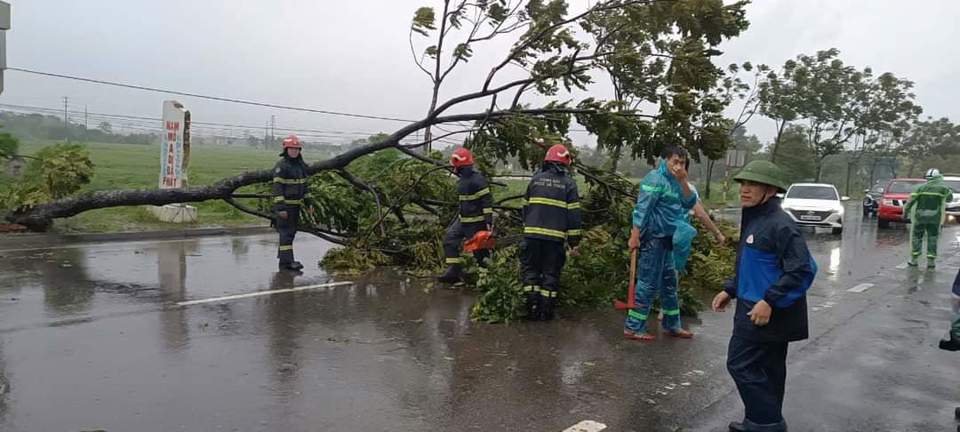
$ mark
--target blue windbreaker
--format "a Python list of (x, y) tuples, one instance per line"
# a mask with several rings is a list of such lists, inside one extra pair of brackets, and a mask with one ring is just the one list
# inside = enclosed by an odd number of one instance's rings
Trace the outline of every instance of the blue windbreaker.
[(661, 160), (659, 168), (648, 173), (641, 182), (638, 198), (633, 213), (633, 225), (641, 230), (643, 236), (664, 237), (670, 237), (674, 234), (677, 222), (685, 220), (687, 214), (695, 205), (697, 201), (697, 195), (691, 191), (690, 197), (684, 198), (682, 187), (669, 171), (665, 160)]

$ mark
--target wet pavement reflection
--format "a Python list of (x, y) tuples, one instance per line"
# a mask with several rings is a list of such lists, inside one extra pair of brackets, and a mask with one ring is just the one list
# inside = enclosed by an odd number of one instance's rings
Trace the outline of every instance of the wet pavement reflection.
[[(363, 276), (350, 285), (181, 307), (176, 302), (337, 281), (314, 265), (331, 245), (319, 240), (297, 240), (297, 254), (309, 269), (302, 276), (276, 270), (274, 236), (265, 235), (135, 243), (108, 243), (0, 253), (0, 388), (9, 389), (0, 399), (0, 429), (14, 431), (57, 430), (284, 430), (512, 430), (559, 431), (583, 419), (600, 419), (614, 430), (672, 430), (689, 419), (677, 411), (707, 408), (731, 390), (723, 366), (731, 317), (711, 312), (687, 321), (698, 335), (693, 341), (661, 340), (648, 347), (621, 339), (622, 315), (614, 311), (568, 311), (555, 323), (477, 324), (468, 319), (474, 295), (467, 290), (441, 290), (426, 281), (385, 269)], [(809, 231), (807, 240), (821, 268), (811, 305), (842, 295), (853, 282), (904, 262), (907, 233), (902, 229), (877, 231), (875, 221), (854, 221), (838, 236)]]

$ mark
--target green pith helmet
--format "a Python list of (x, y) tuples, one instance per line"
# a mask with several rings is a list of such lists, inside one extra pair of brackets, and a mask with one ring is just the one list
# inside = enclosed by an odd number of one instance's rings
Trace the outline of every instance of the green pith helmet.
[(783, 193), (787, 190), (789, 183), (785, 178), (785, 174), (782, 169), (775, 164), (771, 162), (763, 160), (755, 160), (748, 163), (733, 179), (738, 182), (747, 181), (769, 185), (775, 187)]

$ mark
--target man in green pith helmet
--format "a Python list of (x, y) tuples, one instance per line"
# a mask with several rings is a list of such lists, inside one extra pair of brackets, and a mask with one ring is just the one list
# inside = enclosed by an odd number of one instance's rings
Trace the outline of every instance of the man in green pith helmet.
[(733, 179), (740, 184), (740, 197), (742, 208), (741, 233), (734, 276), (714, 298), (712, 305), (713, 311), (722, 312), (732, 299), (737, 299), (733, 333), (728, 348), (727, 368), (737, 387), (745, 408), (744, 420), (730, 423), (730, 431), (773, 432), (786, 432), (787, 426), (782, 414), (786, 375), (786, 359), (788, 343), (808, 338), (808, 323), (806, 293), (814, 279), (817, 267), (795, 222), (782, 210), (777, 193), (786, 191), (789, 185), (782, 170), (770, 161), (752, 161)]
[(945, 217), (946, 204), (952, 200), (953, 192), (943, 181), (943, 177), (937, 168), (930, 168), (925, 175), (927, 182), (912, 193), (909, 201), (904, 209), (904, 215), (910, 219), (911, 251), (909, 266), (917, 266), (922, 250), (924, 235), (927, 239), (927, 268), (934, 268), (937, 255), (938, 243), (941, 227)]

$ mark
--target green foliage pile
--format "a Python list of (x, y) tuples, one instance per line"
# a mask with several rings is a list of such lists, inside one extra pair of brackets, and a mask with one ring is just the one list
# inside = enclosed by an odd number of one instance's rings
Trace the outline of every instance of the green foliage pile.
[(15, 182), (0, 182), (0, 209), (19, 210), (30, 208), (36, 205), (65, 197), (78, 191), (84, 185), (89, 183), (94, 173), (94, 165), (90, 159), (89, 153), (81, 144), (58, 144), (44, 148), (35, 154), (27, 166), (24, 177)]

